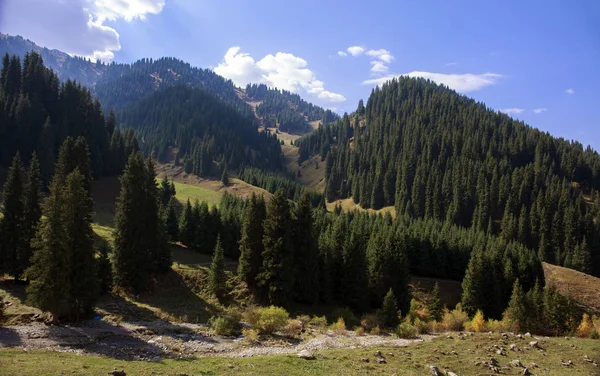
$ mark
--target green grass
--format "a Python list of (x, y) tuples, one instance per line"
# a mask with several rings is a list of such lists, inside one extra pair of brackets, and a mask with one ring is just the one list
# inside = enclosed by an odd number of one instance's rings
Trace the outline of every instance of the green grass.
[[(116, 368), (124, 370), (130, 375), (344, 375), (428, 375), (427, 365), (435, 365), (441, 370), (448, 370), (460, 375), (491, 374), (490, 370), (480, 365), (475, 365), (477, 358), (486, 359), (493, 357), (498, 360), (500, 367), (504, 367), (514, 359), (519, 359), (524, 366), (534, 362), (540, 367), (530, 371), (536, 375), (590, 375), (598, 371), (593, 365), (583, 360), (584, 354), (596, 359), (600, 353), (600, 340), (569, 339), (553, 338), (540, 342), (545, 351), (526, 349), (527, 339), (520, 340), (516, 339), (504, 340), (498, 335), (479, 334), (464, 340), (448, 339), (444, 336), (421, 343), (413, 343), (406, 347), (377, 347), (358, 349), (341, 349), (321, 351), (322, 356), (310, 361), (298, 359), (295, 354), (245, 358), (210, 357), (186, 359), (166, 359), (158, 362), (124, 361), (98, 356), (80, 356), (73, 354), (38, 350), (26, 352), (13, 349), (0, 351), (0, 375), (55, 375), (59, 374), (104, 375)], [(493, 350), (492, 345), (503, 345), (512, 341), (525, 350), (518, 352), (507, 351), (507, 356), (498, 356)], [(509, 376), (522, 374), (522, 369), (509, 367), (501, 373)], [(375, 351), (381, 351), (388, 364), (378, 364)], [(574, 363), (573, 367), (562, 366), (560, 362), (570, 360)], [(370, 361), (364, 363), (363, 358)]]
[(183, 204), (189, 199), (192, 205), (196, 199), (201, 202), (205, 201), (211, 206), (217, 206), (219, 203), (222, 195), (218, 193), (209, 189), (194, 185), (185, 184), (177, 182), (174, 182), (176, 190), (176, 196), (177, 200)]

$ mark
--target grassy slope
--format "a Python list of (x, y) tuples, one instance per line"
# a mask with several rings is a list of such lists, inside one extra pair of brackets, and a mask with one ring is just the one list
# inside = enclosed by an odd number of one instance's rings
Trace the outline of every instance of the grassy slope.
[[(510, 360), (519, 359), (525, 366), (534, 362), (540, 367), (531, 370), (534, 375), (590, 375), (599, 370), (590, 363), (582, 360), (585, 354), (597, 360), (600, 353), (600, 341), (573, 339), (551, 339), (540, 342), (545, 351), (541, 351), (527, 348), (527, 339), (504, 340), (498, 335), (477, 334), (464, 340), (441, 337), (422, 343), (414, 343), (404, 347), (383, 347), (364, 349), (327, 350), (320, 352), (323, 356), (311, 361), (299, 359), (294, 355), (280, 355), (237, 359), (217, 357), (182, 359), (168, 359), (157, 362), (125, 361), (96, 356), (80, 356), (70, 353), (39, 351), (6, 350), (0, 351), (0, 375), (54, 375), (61, 374), (104, 375), (116, 368), (124, 370), (130, 375), (305, 375), (393, 375), (421, 375), (430, 374), (427, 365), (436, 365), (441, 371), (446, 369), (461, 375), (483, 375), (491, 373), (488, 368), (474, 363), (479, 359), (497, 358), (504, 375), (523, 375), (522, 369), (509, 366)], [(515, 343), (523, 350), (516, 353), (509, 350), (507, 356), (496, 356), (493, 346), (497, 345), (507, 348), (510, 343)], [(386, 358), (388, 364), (378, 364), (375, 351), (380, 351)], [(574, 363), (573, 367), (562, 366), (560, 362), (570, 360)], [(370, 360), (365, 363), (362, 358)]]
[(570, 269), (546, 263), (543, 263), (545, 277), (547, 285), (554, 285), (561, 294), (572, 298), (588, 312), (591, 313), (600, 314), (600, 278), (595, 277)]

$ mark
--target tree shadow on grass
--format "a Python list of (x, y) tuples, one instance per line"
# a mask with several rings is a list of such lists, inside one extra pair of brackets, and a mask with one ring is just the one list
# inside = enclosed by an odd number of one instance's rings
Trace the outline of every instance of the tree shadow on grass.
[(21, 339), (17, 332), (13, 329), (0, 327), (0, 348), (5, 347), (14, 347), (22, 345)]

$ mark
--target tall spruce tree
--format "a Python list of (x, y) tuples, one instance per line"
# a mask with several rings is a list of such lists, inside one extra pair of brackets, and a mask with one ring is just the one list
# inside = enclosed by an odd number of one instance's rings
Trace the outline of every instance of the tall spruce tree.
[(263, 261), (257, 280), (266, 293), (266, 297), (270, 304), (284, 306), (289, 302), (294, 283), (292, 244), (290, 244), (291, 234), (291, 224), (290, 209), (285, 190), (278, 189), (269, 203), (267, 207), (267, 212), (264, 224), (264, 233), (263, 242), (264, 250), (262, 255)]
[(311, 200), (308, 194), (304, 193), (298, 203), (292, 223), (292, 241), (295, 278), (294, 285), (294, 295), (297, 301), (309, 304), (314, 303), (318, 297), (319, 288), (318, 263), (318, 246), (313, 231), (313, 224)]
[(266, 206), (263, 196), (260, 197), (253, 193), (243, 217), (241, 232), (241, 238), (239, 243), (240, 253), (238, 268), (238, 275), (240, 279), (246, 282), (248, 286), (252, 289), (256, 287), (256, 278), (262, 265), (263, 239), (264, 232), (263, 228), (263, 224), (266, 214)]
[(179, 229), (179, 236), (181, 241), (185, 246), (190, 247), (194, 241), (197, 223), (196, 222), (193, 213), (193, 209), (189, 199), (188, 199), (185, 205), (182, 213), (180, 218)]
[(175, 197), (171, 197), (168, 204), (166, 209), (165, 220), (165, 225), (169, 240), (172, 242), (175, 242), (179, 240), (179, 220), (177, 212), (177, 205)]
[(3, 216), (0, 220), (0, 270), (12, 276), (17, 280), (21, 278), (25, 267), (30, 260), (24, 258), (28, 254), (27, 249), (26, 238), (28, 234), (24, 216), (24, 202), (23, 198), (24, 188), (24, 178), (22, 161), (18, 153), (14, 156), (12, 164), (8, 172), (7, 180), (4, 186), (3, 193), (3, 201), (2, 210)]
[(222, 299), (226, 293), (226, 282), (225, 267), (224, 252), (222, 244), (219, 235), (215, 246), (209, 273), (209, 287), (211, 291), (218, 299)]
[(33, 249), (31, 243), (34, 237), (41, 218), (41, 194), (40, 190), (41, 186), (40, 168), (38, 159), (34, 151), (34, 153), (31, 158), (28, 173), (28, 180), (25, 191), (24, 208), (24, 244), (23, 253), (21, 259), (21, 263), (22, 271), (29, 267), (31, 258), (33, 254)]

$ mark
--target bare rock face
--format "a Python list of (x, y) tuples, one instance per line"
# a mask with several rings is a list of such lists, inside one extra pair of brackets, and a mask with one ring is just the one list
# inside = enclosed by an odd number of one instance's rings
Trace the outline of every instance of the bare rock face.
[(315, 359), (315, 355), (306, 349), (301, 351), (297, 354), (298, 358), (309, 360)]

